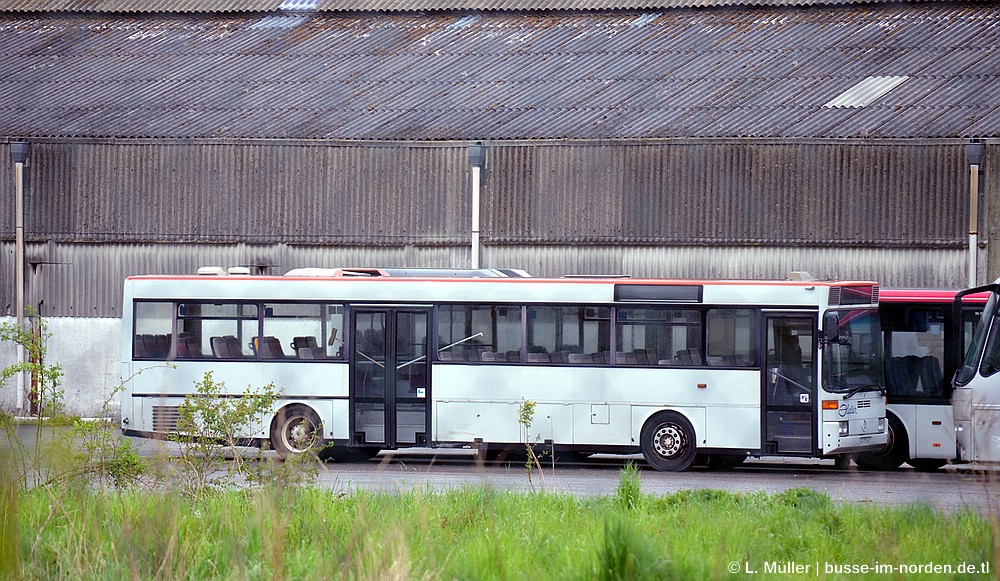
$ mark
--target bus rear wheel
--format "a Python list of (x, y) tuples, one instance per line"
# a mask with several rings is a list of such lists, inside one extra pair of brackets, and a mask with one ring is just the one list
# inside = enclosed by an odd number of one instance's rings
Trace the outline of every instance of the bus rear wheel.
[(655, 415), (645, 423), (640, 435), (640, 449), (648, 464), (659, 471), (679, 472), (689, 469), (694, 462), (697, 453), (694, 429), (685, 417), (675, 412), (662, 412)]
[(280, 410), (271, 422), (270, 437), (272, 446), (282, 460), (290, 456), (300, 455), (318, 449), (322, 441), (322, 428), (318, 416), (308, 407), (301, 405), (290, 405)]

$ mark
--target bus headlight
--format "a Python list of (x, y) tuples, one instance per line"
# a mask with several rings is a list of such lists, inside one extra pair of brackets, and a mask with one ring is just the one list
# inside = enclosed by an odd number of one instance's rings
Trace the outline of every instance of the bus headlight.
[(848, 421), (838, 421), (839, 427), (839, 436), (844, 436), (848, 435), (849, 431), (849, 425)]
[(884, 418), (879, 418), (878, 427), (878, 433), (884, 433), (886, 428), (886, 419)]

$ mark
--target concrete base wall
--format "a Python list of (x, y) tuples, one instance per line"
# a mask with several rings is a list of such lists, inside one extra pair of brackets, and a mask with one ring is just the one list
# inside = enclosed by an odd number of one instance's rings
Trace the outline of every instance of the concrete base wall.
[[(121, 320), (116, 318), (90, 318), (48, 317), (43, 319), (48, 336), (45, 342), (45, 365), (60, 365), (63, 373), (59, 388), (62, 392), (61, 411), (69, 416), (94, 417), (102, 415), (106, 402), (110, 401), (107, 409), (116, 417), (120, 407), (117, 397), (112, 397), (115, 390), (121, 383), (120, 347), (121, 335)], [(13, 378), (0, 387), (0, 409), (24, 415), (29, 414), (27, 394), (30, 385), (26, 385), (22, 410), (17, 410), (17, 386)], [(14, 343), (4, 342), (0, 344), (0, 369), (16, 363), (17, 351)], [(14, 323), (15, 319), (10, 317), (0, 317), (0, 323)]]

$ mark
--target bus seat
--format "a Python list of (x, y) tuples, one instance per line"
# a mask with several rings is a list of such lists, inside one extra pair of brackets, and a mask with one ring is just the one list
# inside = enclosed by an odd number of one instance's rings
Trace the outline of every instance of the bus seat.
[(930, 354), (921, 358), (921, 384), (925, 395), (941, 395), (943, 392), (943, 374), (939, 360)]
[(493, 362), (497, 361), (497, 354), (492, 351), (482, 351), (480, 354), (480, 361), (487, 362)]
[(149, 353), (142, 335), (138, 334), (134, 336), (134, 358), (146, 358), (151, 357)]
[(231, 335), (225, 336), (225, 340), (228, 347), (228, 354), (230, 358), (245, 358), (246, 356), (243, 351), (240, 341), (237, 337)]
[(593, 363), (593, 359), (591, 355), (588, 354), (572, 353), (568, 355), (568, 362), (572, 364), (588, 364)]
[(528, 363), (546, 363), (551, 362), (548, 353), (547, 353), (528, 352)]
[(225, 338), (221, 336), (210, 337), (210, 343), (213, 355), (216, 358), (228, 358), (229, 349)]
[(258, 347), (258, 352), (262, 359), (284, 359), (285, 355), (279, 340), (273, 336), (265, 336), (260, 339)]
[(212, 349), (213, 357), (223, 359), (243, 358), (244, 356), (239, 341), (235, 336), (228, 335), (226, 336), (211, 337), (210, 342)]
[(203, 356), (201, 352), (198, 338), (193, 336), (178, 337), (177, 356), (179, 358), (200, 358)]
[(886, 362), (886, 375), (888, 391), (890, 395), (904, 395), (912, 393), (914, 385), (914, 381), (907, 366), (907, 361), (905, 357), (889, 357)]
[(616, 364), (621, 365), (639, 365), (637, 354), (630, 352), (616, 352), (615, 356)]
[(165, 334), (152, 335), (154, 347), (151, 354), (155, 357), (168, 357), (170, 350), (170, 336)]
[(300, 336), (294, 337), (291, 344), (292, 352), (302, 359), (322, 359), (327, 357), (326, 352), (324, 348), (319, 345), (316, 337), (312, 336)]
[(511, 362), (521, 362), (521, 355), (520, 350), (510, 350), (506, 352), (506, 361)]
[(318, 342), (316, 337), (312, 336), (297, 336), (293, 338), (292, 345), (293, 350), (297, 350), (303, 348), (318, 348)]

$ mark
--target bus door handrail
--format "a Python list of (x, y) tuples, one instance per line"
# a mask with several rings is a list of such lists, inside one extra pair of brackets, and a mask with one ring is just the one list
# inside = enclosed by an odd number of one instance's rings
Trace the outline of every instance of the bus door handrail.
[[(438, 349), (437, 352), (439, 353), (467, 341), (483, 336), (483, 332), (479, 332)], [(423, 360), (426, 359), (426, 354), (396, 366), (397, 371), (403, 368)]]

